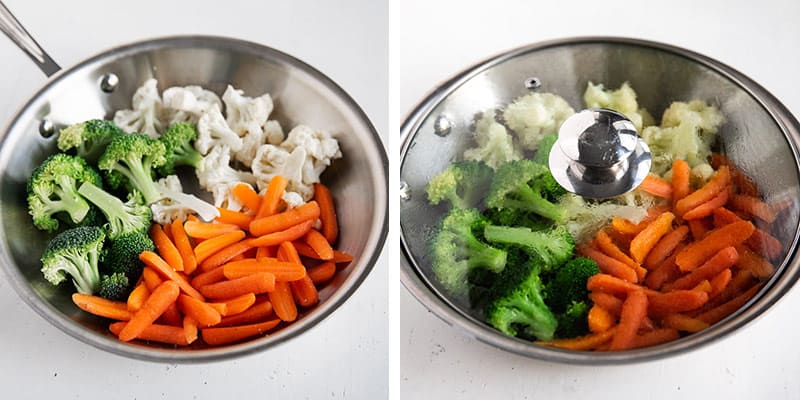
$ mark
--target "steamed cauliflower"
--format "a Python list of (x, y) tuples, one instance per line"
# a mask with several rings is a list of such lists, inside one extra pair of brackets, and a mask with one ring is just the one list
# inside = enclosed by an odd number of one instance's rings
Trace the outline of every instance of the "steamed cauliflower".
[(257, 152), (252, 164), (252, 169), (253, 173), (257, 179), (257, 185), (260, 190), (266, 189), (270, 181), (274, 176), (279, 175), (283, 177), (287, 180), (287, 186), (286, 191), (290, 192), (294, 192), (300, 195), (305, 202), (312, 198), (314, 193), (313, 184), (307, 184), (303, 182), (303, 176), (304, 166), (307, 162), (308, 156), (305, 147), (296, 147), (290, 152), (283, 148), (273, 145), (267, 144), (260, 147)]
[(321, 173), (328, 167), (333, 159), (341, 158), (341, 154), (338, 143), (328, 132), (317, 130), (304, 125), (299, 125), (288, 133), (286, 140), (283, 141), (280, 146), (290, 152), (300, 148), (304, 149), (307, 155), (302, 168), (302, 183), (308, 185), (319, 182)]
[(183, 87), (172, 87), (163, 91), (162, 95), (164, 119), (169, 122), (169, 125), (179, 122), (197, 123), (202, 113), (215, 107), (221, 109), (222, 103), (220, 99), (215, 93), (198, 86), (187, 86)]
[(225, 104), (225, 109), (227, 116), (226, 120), (231, 129), (240, 136), (243, 136), (249, 132), (257, 131), (261, 131), (269, 116), (273, 109), (273, 104), (271, 96), (268, 93), (256, 98), (247, 97), (243, 95), (244, 91), (236, 89), (229, 85), (223, 94), (222, 98)]
[(180, 180), (176, 175), (170, 175), (157, 181), (156, 184), (160, 192), (164, 197), (151, 205), (152, 217), (154, 221), (160, 224), (167, 224), (177, 219), (185, 221), (188, 216), (197, 213), (204, 221), (210, 221), (219, 216), (219, 212), (215, 207), (192, 195), (184, 193)]
[(160, 133), (166, 128), (159, 118), (162, 106), (162, 101), (158, 92), (156, 79), (149, 79), (140, 87), (135, 92), (132, 99), (132, 109), (126, 110), (119, 110), (114, 114), (113, 122), (127, 133), (140, 133), (145, 134), (151, 138), (158, 138)]
[(575, 112), (562, 97), (549, 93), (532, 93), (519, 98), (507, 106), (503, 114), (506, 125), (516, 134), (519, 146), (526, 150), (536, 150), (543, 136), (549, 134), (557, 134), (561, 124)]
[(280, 124), (276, 121), (271, 120), (266, 122), (263, 131), (261, 128), (250, 131), (242, 137), (243, 147), (238, 151), (233, 153), (234, 159), (250, 168), (258, 150), (262, 145), (267, 144), (280, 145), (284, 139), (284, 134)]
[(491, 167), (495, 169), (502, 164), (515, 160), (519, 160), (522, 156), (521, 152), (514, 144), (512, 136), (508, 133), (506, 128), (495, 120), (493, 110), (483, 112), (483, 116), (476, 122), (475, 137), (478, 147), (467, 149), (462, 156), (466, 160), (471, 160), (482, 161)]
[(241, 150), (243, 146), (242, 140), (237, 133), (230, 129), (226, 121), (219, 108), (215, 107), (201, 114), (197, 124), (198, 137), (195, 143), (195, 147), (201, 154), (205, 155), (214, 149), (219, 148), (223, 146), (234, 152)]
[(623, 114), (633, 122), (638, 132), (642, 132), (643, 128), (654, 124), (655, 122), (652, 116), (644, 109), (639, 107), (636, 98), (636, 93), (626, 81), (618, 90), (605, 89), (603, 84), (594, 84), (590, 81), (584, 94), (584, 98), (587, 108), (604, 108), (613, 110)]

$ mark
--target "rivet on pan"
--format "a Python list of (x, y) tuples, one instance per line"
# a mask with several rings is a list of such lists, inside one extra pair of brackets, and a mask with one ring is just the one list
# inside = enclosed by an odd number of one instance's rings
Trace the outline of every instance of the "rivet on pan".
[(52, 136), (55, 132), (55, 126), (52, 121), (47, 118), (43, 118), (40, 123), (39, 127), (39, 131), (40, 135), (46, 138)]
[(400, 184), (400, 189), (399, 191), (401, 200), (407, 201), (411, 199), (411, 190), (409, 186), (405, 181), (401, 181)]
[(118, 76), (112, 73), (109, 73), (102, 76), (100, 83), (100, 87), (102, 91), (106, 93), (110, 93), (114, 91), (117, 87), (119, 83), (119, 79)]
[(434, 133), (439, 136), (444, 137), (448, 135), (451, 132), (453, 124), (449, 116), (445, 114), (440, 114), (434, 122)]
[(535, 77), (531, 77), (527, 79), (526, 79), (524, 83), (526, 88), (530, 90), (536, 90), (540, 88), (542, 84), (539, 78)]

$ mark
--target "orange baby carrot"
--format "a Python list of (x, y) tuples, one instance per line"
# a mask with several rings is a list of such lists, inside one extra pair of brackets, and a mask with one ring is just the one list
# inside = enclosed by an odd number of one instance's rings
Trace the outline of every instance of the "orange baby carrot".
[(256, 300), (256, 297), (254, 293), (248, 293), (234, 298), (228, 299), (224, 301), (226, 311), (221, 315), (228, 316), (238, 314), (245, 311), (255, 304)]
[(712, 278), (723, 271), (733, 266), (739, 259), (739, 254), (734, 247), (726, 247), (718, 252), (702, 265), (696, 268), (689, 273), (678, 279), (673, 283), (665, 285), (663, 290), (667, 291), (681, 289), (691, 289), (701, 282)]
[(665, 316), (672, 313), (678, 313), (695, 310), (704, 305), (708, 300), (708, 293), (703, 291), (689, 290), (673, 290), (675, 291), (648, 296), (649, 302), (648, 309), (651, 316)]
[(126, 303), (127, 309), (131, 312), (135, 312), (139, 310), (149, 296), (150, 292), (147, 286), (144, 282), (142, 282), (134, 288), (129, 295)]
[(704, 312), (696, 317), (701, 320), (709, 324), (714, 324), (737, 311), (761, 289), (762, 285), (755, 285), (745, 292), (739, 295), (727, 302), (715, 308)]
[[(165, 281), (154, 290), (140, 310), (133, 315), (129, 322), (119, 333), (119, 339), (126, 342), (132, 340), (140, 335), (147, 327), (152, 325), (158, 317), (162, 315), (167, 308), (176, 301), (180, 293), (180, 289), (177, 283), (173, 281)], [(181, 329), (181, 335), (183, 335), (183, 330)]]
[(595, 237), (595, 241), (601, 251), (607, 255), (615, 259), (624, 263), (635, 270), (640, 266), (640, 265), (623, 252), (612, 240), (605, 231), (601, 229), (597, 233)]
[(646, 192), (659, 197), (669, 200), (672, 198), (672, 193), (673, 189), (671, 184), (663, 179), (659, 177), (652, 175), (647, 175), (640, 185), (640, 188)]
[(240, 230), (230, 232), (210, 238), (197, 245), (194, 250), (195, 256), (198, 263), (200, 264), (207, 258), (226, 247), (240, 241), (246, 237), (245, 233)]
[(275, 313), (281, 320), (289, 322), (294, 321), (297, 317), (297, 310), (294, 299), (293, 299), (291, 290), (287, 282), (276, 282), (275, 289), (268, 294), (272, 306)]
[(92, 314), (112, 319), (123, 321), (127, 321), (132, 318), (132, 314), (127, 308), (127, 304), (123, 302), (118, 302), (109, 300), (96, 296), (78, 293), (74, 293), (72, 296), (73, 303), (81, 309)]
[(150, 231), (150, 235), (157, 250), (164, 260), (176, 271), (183, 271), (184, 269), (182, 257), (172, 241), (167, 237), (162, 227), (158, 224), (152, 224)]
[(634, 235), (640, 232), (638, 225), (628, 220), (618, 217), (614, 217), (612, 220), (612, 227), (618, 232), (622, 234), (629, 235)]
[(224, 223), (208, 223), (204, 222), (187, 220), (184, 224), (184, 229), (189, 237), (203, 239), (211, 239), (227, 233), (239, 231), (242, 230), (237, 225)]
[(768, 261), (752, 251), (743, 246), (737, 246), (736, 249), (739, 254), (739, 258), (736, 266), (749, 270), (755, 278), (766, 278), (772, 275), (775, 269), (775, 267)]
[(732, 278), (732, 273), (731, 269), (726, 269), (709, 280), (712, 288), (710, 293), (708, 297), (713, 298), (725, 289), (726, 286), (731, 282)]
[(704, 238), (707, 233), (711, 230), (711, 225), (706, 217), (702, 219), (697, 219), (686, 221), (692, 235), (693, 241), (698, 241)]
[(755, 229), (754, 225), (748, 221), (740, 221), (716, 229), (708, 233), (704, 238), (699, 241), (694, 242), (685, 247), (681, 252), (677, 254), (676, 263), (682, 271), (689, 271), (695, 269), (719, 251), (726, 247), (736, 246), (742, 243), (752, 234)]
[[(773, 260), (780, 257), (783, 247), (781, 242), (768, 233), (757, 227), (745, 242), (746, 245), (752, 249), (758, 254), (768, 259)], [(743, 221), (740, 217), (733, 212), (723, 207), (714, 210), (713, 217), (715, 225), (719, 227), (735, 222)]]
[(270, 233), (250, 240), (255, 246), (266, 247), (276, 246), (283, 242), (291, 242), (300, 238), (310, 231), (313, 225), (314, 220), (307, 220), (284, 230)]
[(240, 229), (247, 230), (249, 229), (249, 225), (253, 218), (253, 217), (247, 214), (218, 207), (217, 209), (221, 215), (215, 219), (216, 222), (227, 225), (235, 225)]
[(255, 246), (253, 244), (251, 239), (244, 239), (244, 240), (231, 244), (226, 247), (221, 249), (200, 263), (199, 268), (203, 272), (211, 270), (224, 264), (236, 257), (241, 255)]
[(301, 240), (297, 240), (292, 242), (292, 243), (299, 255), (301, 256), (318, 260), (321, 260), (320, 256), (307, 244)]
[(221, 315), (215, 308), (204, 302), (186, 295), (180, 295), (177, 300), (179, 308), (183, 314), (191, 317), (202, 327), (206, 327), (215, 325), (219, 323), (221, 319)]
[(197, 288), (221, 281), (225, 279), (224, 271), (222, 267), (218, 267), (202, 273), (197, 275), (192, 279), (191, 284), (193, 287)]
[(223, 281), (200, 287), (200, 292), (205, 296), (212, 299), (229, 299), (249, 293), (259, 294), (275, 290), (276, 283), (275, 276), (269, 273), (257, 273), (232, 280)]
[(276, 255), (276, 250), (275, 246), (258, 246), (257, 249), (255, 258), (274, 258)]
[(635, 270), (631, 268), (622, 262), (606, 255), (599, 251), (588, 246), (579, 246), (578, 251), (581, 254), (595, 261), (602, 272), (617, 277), (626, 281), (635, 283), (638, 282), (638, 276)]
[(322, 260), (333, 260), (333, 250), (328, 241), (324, 236), (315, 229), (310, 229), (304, 237), (304, 241), (311, 247), (312, 247)]
[(700, 283), (696, 285), (692, 288), (689, 290), (703, 291), (709, 294), (709, 296), (713, 288), (712, 287), (708, 279), (705, 280), (701, 281)]
[(321, 183), (314, 183), (314, 199), (318, 202), (320, 209), (321, 230), (323, 236), (327, 239), (328, 243), (333, 244), (336, 240), (338, 236), (338, 224), (333, 199), (328, 188)]
[(662, 324), (667, 327), (681, 331), (693, 333), (701, 331), (709, 327), (709, 324), (701, 320), (677, 313), (673, 313), (668, 315), (662, 319)]
[(756, 197), (743, 195), (735, 195), (730, 200), (731, 207), (735, 210), (745, 212), (758, 218), (768, 223), (772, 223), (776, 217), (775, 213), (771, 207)]
[(177, 304), (173, 302), (173, 303), (169, 305), (162, 315), (157, 319), (155, 323), (158, 323), (171, 326), (182, 326), (182, 315), (178, 309)]
[(354, 258), (352, 255), (336, 250), (334, 250), (334, 256), (333, 261), (337, 264), (344, 263), (348, 263), (352, 262)]
[(607, 293), (599, 292), (593, 292), (589, 294), (589, 298), (591, 299), (594, 304), (601, 307), (610, 313), (615, 316), (619, 316), (622, 308), (623, 301), (619, 298)]
[(248, 325), (244, 325), (225, 327), (206, 328), (201, 330), (201, 334), (204, 341), (210, 345), (219, 345), (237, 342), (250, 337), (261, 335), (276, 327), (281, 321), (276, 319), (274, 320)]
[(247, 259), (228, 263), (223, 266), (223, 270), (227, 279), (234, 279), (253, 274), (267, 272), (273, 274), (276, 280), (286, 282), (301, 279), (306, 275), (305, 267), (301, 264), (292, 262), (278, 261), (277, 259), (265, 258), (259, 259)]
[(320, 215), (320, 209), (318, 203), (313, 200), (302, 205), (288, 210), (281, 213), (259, 218), (252, 221), (250, 225), (250, 233), (255, 236), (262, 236), (274, 232), (282, 231), (303, 222), (316, 220)]
[(228, 313), (227, 308), (227, 303), (221, 302), (217, 302), (215, 303), (205, 303), (209, 306), (215, 310), (221, 315), (219, 316), (224, 316)]
[(726, 166), (721, 166), (716, 173), (704, 186), (688, 195), (676, 203), (674, 208), (678, 215), (683, 215), (688, 211), (710, 200), (726, 188), (730, 183), (730, 169)]
[(699, 205), (685, 213), (682, 217), (685, 220), (690, 220), (702, 218), (712, 215), (714, 210), (723, 206), (729, 201), (729, 190), (726, 188), (719, 193), (714, 197), (708, 201)]
[(659, 290), (665, 283), (670, 282), (680, 277), (683, 274), (675, 263), (676, 254), (673, 254), (652, 270), (647, 276), (645, 280), (646, 287), (656, 290)]
[(616, 318), (607, 310), (595, 304), (591, 308), (588, 314), (587, 318), (589, 330), (594, 333), (597, 333), (605, 331), (611, 328), (616, 322)]
[(549, 341), (537, 341), (536, 344), (569, 350), (580, 351), (592, 350), (605, 343), (609, 342), (616, 333), (617, 327), (613, 327), (603, 332), (585, 335), (580, 337), (563, 339), (557, 339)]
[(673, 204), (682, 199), (690, 193), (690, 168), (688, 164), (685, 160), (674, 160), (672, 166), (672, 196)]
[(153, 268), (145, 267), (142, 273), (142, 279), (147, 288), (151, 292), (163, 282), (163, 280), (159, 274)]
[(648, 307), (648, 297), (640, 290), (634, 290), (629, 293), (624, 301), (617, 330), (612, 339), (609, 350), (622, 350), (631, 348), (633, 340), (643, 320), (647, 315)]
[(183, 321), (183, 328), (186, 339), (187, 344), (193, 343), (198, 337), (198, 329), (197, 322), (189, 316), (184, 316)]
[(162, 276), (176, 283), (183, 292), (190, 296), (202, 301), (204, 300), (203, 296), (182, 276), (177, 273), (158, 255), (149, 251), (144, 251), (139, 255), (139, 259), (147, 265), (155, 270)]
[[(295, 301), (302, 306), (307, 307), (315, 305), (319, 299), (318, 292), (311, 278), (307, 274), (302, 279), (296, 280), (289, 283), (291, 293)], [(285, 242), (280, 244), (278, 251), (279, 260), (297, 263), (301, 263), (299, 255), (291, 242)]]
[(670, 256), (680, 243), (685, 239), (689, 232), (689, 229), (686, 225), (682, 225), (665, 235), (656, 243), (650, 251), (645, 259), (644, 265), (649, 269), (654, 269)]
[[(135, 338), (143, 340), (181, 346), (185, 346), (189, 344), (184, 327), (179, 327), (164, 325), (149, 324), (142, 329)], [(110, 324), (109, 330), (117, 336), (121, 336), (131, 324), (132, 322), (119, 322)]]
[(662, 237), (670, 231), (675, 215), (670, 212), (666, 212), (661, 214), (643, 230), (634, 237), (630, 245), (630, 253), (633, 259), (638, 263), (642, 263), (647, 255), (650, 251)]
[(661, 329), (655, 329), (640, 335), (636, 335), (632, 338), (630, 348), (633, 349), (653, 346), (675, 340), (677, 340), (680, 336), (677, 330), (668, 328), (663, 328)]
[(179, 253), (183, 261), (183, 269), (186, 274), (191, 274), (195, 271), (197, 264), (193, 249), (190, 241), (183, 227), (183, 222), (179, 219), (175, 219), (169, 228), (172, 234), (175, 246)]
[(257, 302), (246, 310), (237, 314), (223, 317), (221, 321), (217, 326), (227, 326), (247, 324), (265, 320), (267, 318), (273, 314), (273, 310), (271, 302), (267, 300), (262, 300)]
[(255, 217), (257, 219), (274, 215), (277, 213), (279, 203), (288, 184), (288, 182), (283, 176), (274, 176), (270, 181), (267, 188)]
[(628, 292), (641, 290), (650, 295), (661, 294), (658, 292), (641, 286), (604, 273), (600, 273), (590, 277), (587, 281), (587, 289), (593, 292), (595, 291), (607, 293), (622, 298), (627, 297)]
[(258, 212), (260, 207), (261, 199), (257, 192), (248, 184), (244, 183), (239, 183), (232, 188), (232, 193), (246, 208), (254, 213)]
[(316, 285), (322, 284), (332, 279), (336, 272), (336, 265), (332, 261), (328, 261), (308, 269), (307, 273), (312, 282)]

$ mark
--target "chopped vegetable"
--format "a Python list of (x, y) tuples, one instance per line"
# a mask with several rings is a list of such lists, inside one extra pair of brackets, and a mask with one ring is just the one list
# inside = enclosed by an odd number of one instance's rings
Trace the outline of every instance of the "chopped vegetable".
[(539, 148), (540, 143), (545, 135), (557, 134), (560, 126), (574, 111), (562, 97), (549, 93), (533, 92), (517, 99), (507, 106), (503, 114), (503, 118), (510, 129), (515, 133), (521, 148), (527, 150), (535, 150)]
[(58, 137), (57, 143), (59, 150), (66, 152), (74, 148), (78, 156), (93, 163), (97, 160), (111, 141), (118, 136), (122, 135), (126, 133), (111, 121), (99, 119), (93, 119), (87, 121), (71, 125), (61, 130)]
[(485, 197), (494, 173), (492, 169), (484, 163), (479, 161), (463, 161), (450, 164), (446, 169), (429, 181), (427, 188), (428, 200), (433, 204), (438, 204), (444, 200), (448, 201), (453, 208), (467, 208), (480, 207)]
[(104, 241), (106, 236), (101, 228), (93, 227), (77, 227), (65, 231), (57, 235), (50, 241), (41, 258), (43, 275), (47, 281), (56, 286), (70, 277), (78, 292), (84, 294), (94, 294), (100, 286), (99, 261), (102, 255)]
[(483, 115), (476, 123), (475, 128), (475, 138), (477, 143), (477, 147), (466, 150), (463, 155), (464, 160), (482, 161), (491, 167), (495, 169), (505, 163), (522, 158), (521, 152), (514, 144), (513, 137), (507, 132), (506, 128), (495, 120), (493, 111), (486, 111)]

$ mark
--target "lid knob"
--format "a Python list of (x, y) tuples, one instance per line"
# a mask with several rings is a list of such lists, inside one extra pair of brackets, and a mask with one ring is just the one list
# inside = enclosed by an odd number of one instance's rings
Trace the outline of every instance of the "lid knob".
[(558, 138), (549, 155), (549, 163), (551, 171), (556, 181), (568, 191), (588, 198), (608, 198), (628, 192), (638, 186), (649, 172), (651, 161), (650, 149), (639, 137), (634, 124), (622, 114), (608, 109), (587, 109), (573, 115), (563, 122), (559, 130)]

